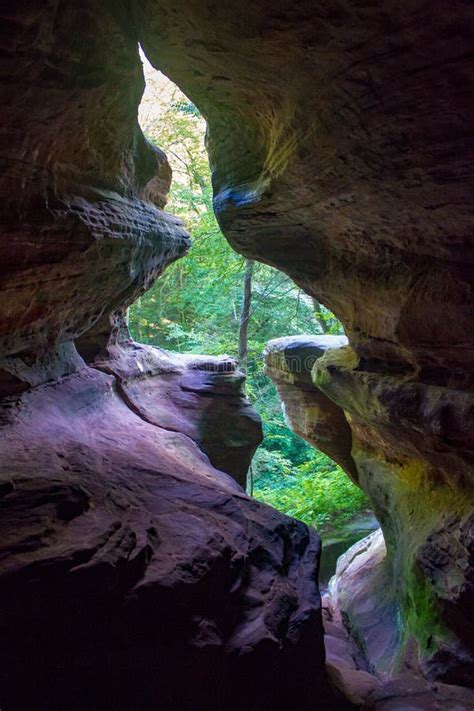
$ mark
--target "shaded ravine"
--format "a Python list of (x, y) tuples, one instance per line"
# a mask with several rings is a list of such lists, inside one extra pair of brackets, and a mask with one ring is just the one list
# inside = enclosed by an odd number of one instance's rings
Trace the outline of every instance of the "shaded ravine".
[[(473, 684), (474, 657), (472, 612), (474, 397), (471, 90), (472, 13), (470, 3), (454, 0), (448, 6), (411, 0), (405, 3), (307, 2), (218, 4), (205, 0), (131, 0), (125, 3), (22, 3), (3, 2), (1, 175), (3, 242), (0, 310), (1, 466), (1, 706), (7, 710), (156, 707), (157, 698), (165, 709), (337, 709), (325, 669), (317, 575), (319, 543), (314, 531), (250, 499), (185, 436), (150, 425), (123, 404), (109, 375), (85, 365), (117, 345), (116, 319), (190, 244), (181, 221), (163, 212), (171, 176), (165, 154), (146, 143), (136, 118), (144, 81), (137, 45), (184, 90), (206, 117), (216, 213), (227, 240), (245, 256), (275, 265), (339, 317), (350, 344), (320, 353), (306, 387), (318, 403), (307, 422), (313, 433), (321, 402), (326, 404), (324, 447), (367, 492), (384, 532), (387, 556), (353, 580), (362, 595), (370, 588), (372, 621), (383, 621), (388, 635), (396, 618), (399, 634), (388, 654), (371, 661), (382, 669), (411, 669), (408, 679), (387, 686), (367, 707), (385, 711), (402, 685), (411, 706), (456, 708), (461, 685)], [(330, 436), (331, 423), (339, 426), (337, 442)], [(288, 394), (299, 389), (287, 376)], [(146, 391), (154, 378), (139, 380)]]

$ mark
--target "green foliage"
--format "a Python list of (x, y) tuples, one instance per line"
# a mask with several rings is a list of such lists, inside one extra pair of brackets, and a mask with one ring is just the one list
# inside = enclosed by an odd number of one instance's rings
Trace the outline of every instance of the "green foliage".
[(321, 530), (338, 528), (357, 512), (368, 508), (368, 502), (363, 492), (350, 481), (346, 474), (323, 453), (313, 449), (309, 459), (295, 467), (293, 463), (280, 453), (273, 453), (273, 462), (268, 462), (268, 451), (260, 447), (254, 461), (256, 475), (254, 494), (256, 498), (272, 506)]
[[(145, 65), (147, 89), (140, 113), (141, 125), (147, 137), (166, 152), (173, 169), (174, 180), (166, 210), (182, 218), (192, 237), (193, 245), (188, 256), (170, 266), (159, 280), (130, 310), (130, 330), (138, 341), (181, 352), (237, 355), (239, 320), (242, 303), (244, 259), (232, 250), (221, 233), (213, 212), (210, 171), (204, 143), (205, 123), (195, 106), (163, 77)], [(262, 417), (265, 437), (255, 461), (256, 494), (261, 499), (310, 523), (320, 524), (334, 514), (339, 506), (359, 502), (355, 488), (332, 462), (295, 435), (286, 426), (274, 385), (263, 373), (262, 353), (267, 341), (276, 337), (306, 333), (342, 333), (342, 326), (329, 311), (306, 295), (285, 275), (266, 265), (256, 263), (253, 275), (253, 294), (248, 336), (247, 394)], [(353, 493), (346, 498), (337, 491)]]

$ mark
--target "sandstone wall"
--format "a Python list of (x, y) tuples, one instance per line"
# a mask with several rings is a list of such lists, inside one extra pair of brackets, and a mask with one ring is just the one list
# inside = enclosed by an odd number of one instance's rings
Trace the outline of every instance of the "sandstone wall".
[[(395, 671), (406, 666), (420, 670), (430, 678), (443, 679), (451, 683), (472, 684), (473, 646), (472, 598), (474, 594), (472, 570), (474, 516), (473, 512), (474, 496), (469, 481), (469, 459), (466, 452), (472, 431), (472, 394), (423, 384), (402, 377), (363, 371), (356, 353), (337, 336), (298, 336), (270, 341), (266, 351), (266, 370), (276, 383), (292, 428), (334, 459), (367, 494), (382, 528), (385, 540), (368, 560), (347, 575), (341, 572), (337, 583), (339, 604), (354, 635), (364, 649), (370, 666), (379, 671)], [(464, 433), (464, 447), (450, 445), (455, 430), (458, 443)]]
[(333, 699), (324, 675), (324, 653), (317, 575), (320, 540), (307, 527), (247, 498), (240, 485), (262, 433), (259, 418), (242, 395), (242, 376), (230, 359), (174, 356), (131, 342), (123, 312), (172, 261), (184, 255), (191, 244), (182, 222), (163, 211), (172, 175), (165, 155), (147, 143), (136, 121), (143, 84), (136, 23), (129, 2), (29, 2), (2, 5), (1, 145), (2, 247), (0, 294), (0, 704), (5, 711), (84, 709), (217, 709), (311, 707), (316, 696), (324, 707)]
[[(160, 587), (148, 537), (179, 541), (179, 530), (147, 524), (165, 500), (159, 491), (192, 473), (207, 481), (207, 458), (194, 470), (195, 455), (155, 441), (157, 428), (137, 414), (124, 432), (122, 417), (130, 413), (117, 389), (120, 379), (84, 367), (126, 346), (122, 312), (169, 263), (185, 253), (190, 243), (181, 223), (163, 211), (171, 174), (164, 155), (148, 146), (135, 120), (143, 83), (137, 45), (188, 94), (206, 116), (217, 213), (227, 239), (241, 252), (281, 268), (343, 320), (352, 350), (323, 358), (317, 368), (317, 387), (344, 412), (353, 440), (343, 462), (376, 502), (394, 564), (391, 579), (410, 639), (415, 639), (427, 673), (454, 681), (470, 674), (466, 635), (472, 622), (472, 443), (473, 384), (471, 64), (473, 17), (470, 4), (460, 0), (444, 3), (342, 0), (223, 3), (201, 0), (106, 2), (5, 2), (2, 9), (2, 256), (0, 292), (0, 389), (4, 396), (3, 519), (15, 540), (6, 539), (9, 615), (2, 619), (7, 669), (22, 658), (18, 668), (33, 673), (34, 665), (14, 622), (29, 610), (27, 623), (42, 654), (52, 639), (53, 666), (61, 659), (61, 628), (70, 618), (75, 626), (67, 642), (84, 660), (92, 647), (110, 671), (108, 689), (123, 690), (123, 656), (113, 658), (94, 636), (97, 625), (122, 636), (118, 648), (137, 654), (150, 626), (150, 591)], [(187, 637), (195, 618), (209, 619), (194, 603), (219, 590), (220, 601), (231, 595), (236, 548), (257, 545), (249, 560), (282, 594), (254, 648), (263, 681), (275, 648), (290, 648), (287, 666), (297, 680), (322, 657), (314, 576), (317, 545), (308, 530), (262, 508), (263, 544), (251, 535), (254, 505), (239, 494), (216, 500), (223, 474), (213, 474), (212, 491), (196, 483), (171, 496), (176, 517), (211, 498), (209, 517), (201, 508), (180, 544), (185, 561), (180, 569), (185, 581), (204, 575), (203, 596), (172, 595), (178, 607), (166, 615)], [(275, 700), (304, 689), (276, 668)], [(204, 656), (214, 668), (214, 624), (204, 623)], [(115, 578), (123, 557), (133, 562), (135, 546), (138, 558), (133, 574)], [(122, 539), (116, 523), (135, 516), (142, 522)], [(74, 442), (65, 474), (58, 446), (65, 438)], [(136, 685), (153, 696), (157, 686), (151, 671)], [(66, 572), (81, 569), (75, 602), (65, 609), (75, 575)], [(255, 596), (242, 594), (236, 607), (252, 610)], [(204, 526), (228, 505), (233, 510), (217, 525)], [(106, 541), (117, 535), (119, 556), (109, 554)], [(233, 634), (217, 632), (219, 651)], [(219, 555), (207, 540), (209, 529), (215, 533)], [(114, 504), (106, 494), (115, 487), (122, 493)], [(163, 467), (172, 457), (165, 479), (153, 475)], [(108, 611), (109, 589), (119, 602)], [(259, 579), (259, 595), (273, 596)], [(127, 645), (134, 628), (144, 635)], [(123, 614), (122, 604), (130, 592), (132, 603)], [(254, 684), (264, 699), (266, 684)], [(324, 685), (316, 671), (322, 702)], [(191, 652), (184, 667), (193, 667)]]
[(317, 388), (344, 411), (353, 442), (344, 463), (349, 472), (351, 456), (360, 483), (369, 494), (383, 524), (393, 566), (392, 588), (402, 612), (404, 647), (414, 645), (428, 675), (472, 684), (472, 520), (474, 403), (473, 394), (473, 227), (472, 60), (473, 12), (466, 2), (383, 2), (301, 2), (218, 4), (188, 0), (168, 5), (144, 0), (133, 4), (140, 39), (150, 60), (180, 85), (206, 116), (217, 214), (228, 241), (243, 254), (276, 265), (336, 314), (344, 326), (351, 348), (321, 360), (316, 377)]

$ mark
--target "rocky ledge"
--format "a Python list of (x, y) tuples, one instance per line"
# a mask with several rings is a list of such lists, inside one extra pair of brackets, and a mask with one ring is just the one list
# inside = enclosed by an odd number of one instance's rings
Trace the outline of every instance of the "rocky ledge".
[(468, 392), (420, 383), (395, 374), (383, 375), (370, 369), (340, 337), (302, 336), (270, 341), (265, 355), (267, 372), (276, 382), (289, 421), (294, 430), (331, 456), (367, 494), (382, 528), (384, 540), (377, 538), (378, 547), (371, 547), (371, 559), (362, 566), (351, 566), (352, 573), (341, 577), (340, 598), (349, 624), (365, 652), (370, 669), (392, 673), (408, 664), (428, 678), (455, 684), (472, 685), (474, 676), (474, 621), (472, 616), (474, 540), (473, 497), (469, 459), (472, 445), (474, 397)]
[[(239, 391), (242, 377), (228, 358), (175, 357), (156, 349), (134, 346), (115, 350), (115, 357), (24, 393), (1, 401), (0, 548), (0, 696), (2, 709), (24, 711), (34, 701), (35, 709), (144, 708), (183, 709), (287, 708), (296, 703), (299, 709), (313, 709), (316, 695), (324, 707), (330, 692), (325, 680), (320, 598), (317, 583), (320, 542), (314, 531), (247, 497), (231, 476), (212, 465), (218, 461), (235, 476), (235, 449), (242, 467), (261, 438), (259, 420)], [(208, 399), (218, 400), (217, 412), (208, 413)], [(229, 423), (235, 424), (233, 442), (229, 442)]]
[[(355, 708), (367, 711), (407, 711), (412, 709), (422, 711), (470, 711), (474, 706), (474, 689), (426, 680), (408, 663), (401, 672), (393, 676), (376, 672), (373, 665), (367, 665), (367, 658), (380, 660), (388, 656), (393, 648), (392, 639), (394, 631), (392, 616), (383, 609), (383, 589), (389, 579), (384, 574), (384, 563), (386, 556), (386, 546), (381, 531), (376, 531), (355, 544), (339, 559), (336, 572), (331, 581), (329, 593), (323, 597), (323, 617), (325, 633), (326, 666), (331, 683)], [(373, 595), (373, 590), (378, 590), (378, 596)]]

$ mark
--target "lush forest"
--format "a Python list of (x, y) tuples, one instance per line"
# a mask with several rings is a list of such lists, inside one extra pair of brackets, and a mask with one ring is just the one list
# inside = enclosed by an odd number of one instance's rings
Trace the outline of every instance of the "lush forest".
[(253, 495), (285, 512), (320, 528), (337, 526), (355, 512), (368, 506), (365, 497), (333, 462), (291, 432), (286, 426), (274, 385), (263, 373), (262, 353), (267, 341), (276, 337), (306, 333), (342, 333), (341, 325), (330, 312), (307, 296), (285, 275), (266, 265), (247, 261), (232, 250), (219, 230), (212, 208), (211, 178), (204, 141), (205, 123), (195, 106), (161, 74), (145, 64), (147, 87), (140, 110), (140, 122), (148, 139), (166, 151), (173, 169), (173, 184), (166, 210), (182, 217), (192, 237), (193, 246), (186, 258), (174, 263), (156, 283), (130, 310), (130, 328), (136, 340), (174, 351), (230, 355), (239, 357), (247, 373), (247, 395), (262, 416), (265, 438), (253, 461)]

